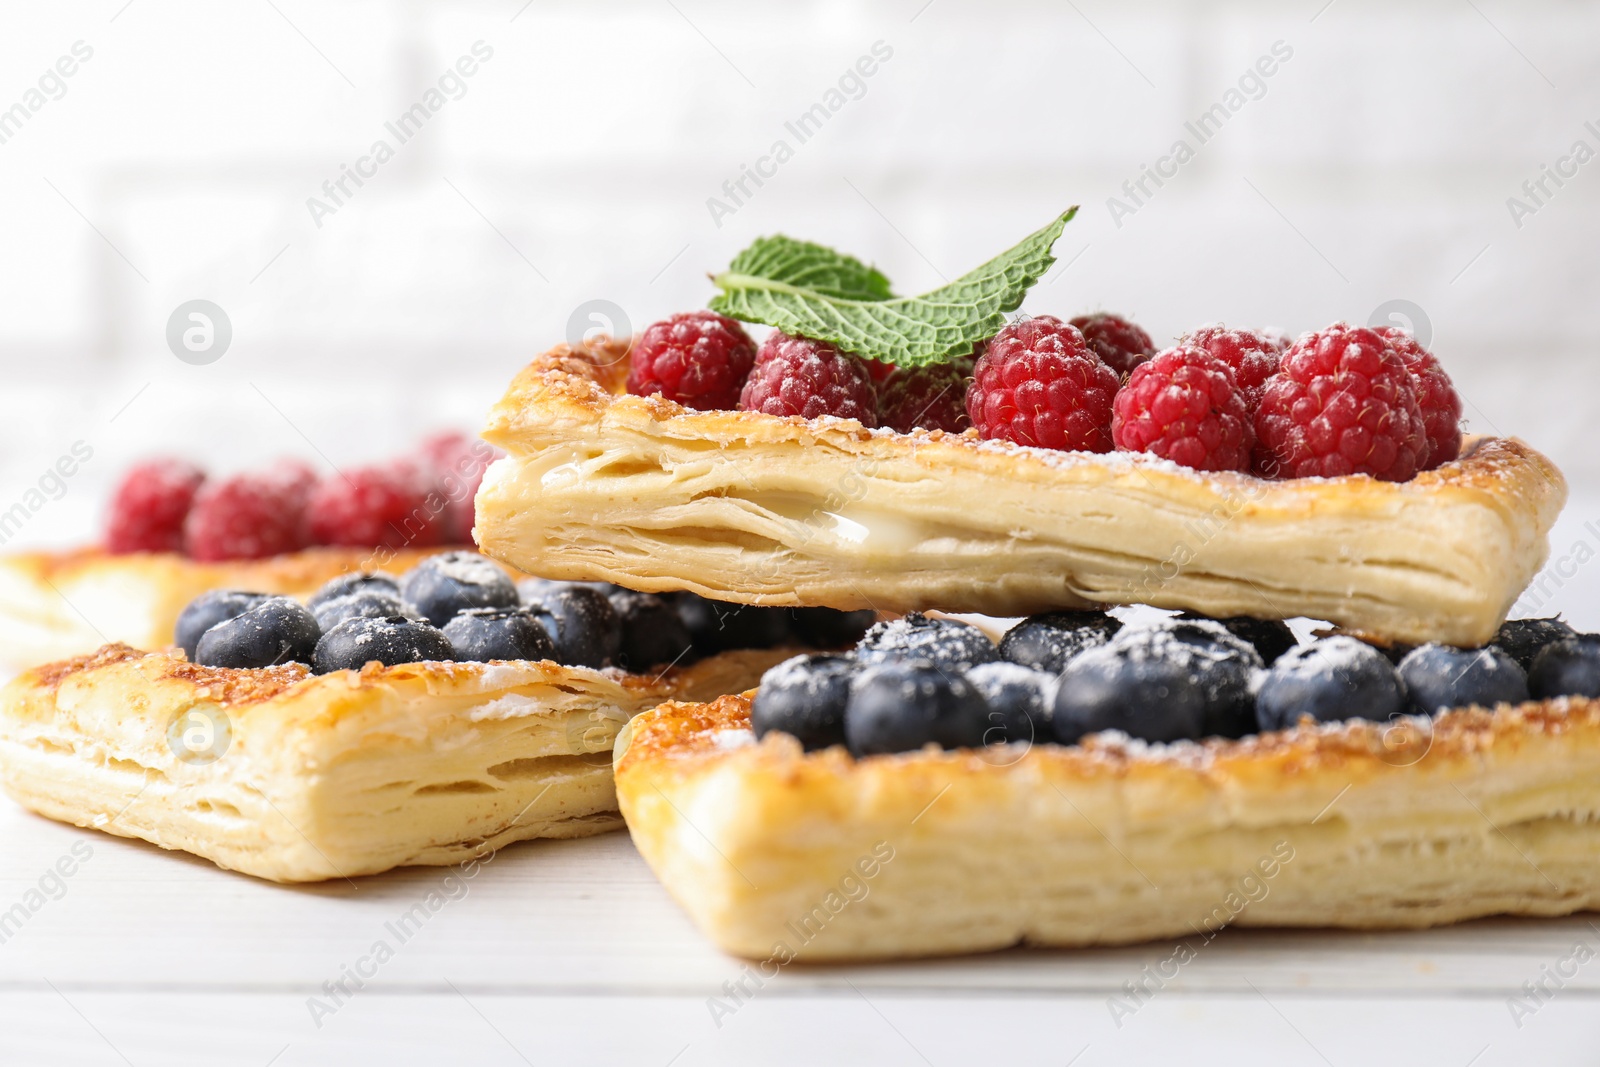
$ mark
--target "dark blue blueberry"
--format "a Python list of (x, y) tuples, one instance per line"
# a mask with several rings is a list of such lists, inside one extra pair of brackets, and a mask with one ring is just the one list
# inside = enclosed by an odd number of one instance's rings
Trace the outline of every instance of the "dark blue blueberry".
[(456, 615), (442, 630), (449, 641), (459, 662), (485, 662), (495, 660), (556, 660), (555, 644), (540, 619), (525, 607), (468, 609)]
[(1254, 647), (1215, 621), (1168, 617), (1148, 625), (1123, 630), (1109, 643), (1135, 659), (1169, 659), (1183, 666), (1203, 694), (1205, 704), (1199, 736), (1241, 737), (1256, 731), (1252, 678), (1264, 666)]
[(1529, 699), (1526, 674), (1507, 653), (1491, 646), (1480, 649), (1463, 649), (1437, 644), (1424, 644), (1408, 654), (1398, 666), (1398, 672), (1416, 711), (1427, 716), (1444, 709), (1472, 706), (1492, 707), (1500, 703), (1520, 703)]
[(429, 557), (407, 572), (400, 581), (401, 594), (409, 607), (436, 627), (442, 626), (459, 612), (470, 608), (518, 606), (519, 599), (516, 587), (503, 570), (485, 558), (473, 552), (457, 551)]
[(621, 587), (611, 583), (595, 581), (573, 581), (528, 577), (515, 582), (522, 604), (536, 604), (542, 597), (564, 589), (579, 587), (595, 589), (609, 596), (613, 593), (623, 591)]
[(1255, 695), (1258, 726), (1264, 731), (1294, 728), (1303, 714), (1318, 722), (1336, 722), (1358, 717), (1382, 722), (1410, 710), (1405, 689), (1394, 667), (1381, 651), (1352, 637), (1339, 635), (1304, 644), (1281, 656), (1266, 673)]
[(997, 661), (999, 654), (994, 644), (982, 631), (971, 625), (957, 620), (930, 618), (914, 611), (899, 619), (874, 625), (857, 645), (856, 654), (861, 663), (868, 666), (903, 660), (919, 660), (928, 662), (953, 675), (963, 673), (982, 663)]
[(398, 581), (388, 574), (368, 571), (356, 571), (339, 575), (326, 583), (307, 601), (307, 605), (314, 613), (321, 604), (355, 593), (373, 591), (389, 594), (398, 599), (400, 595)]
[(845, 743), (845, 716), (852, 681), (859, 668), (850, 656), (823, 653), (798, 656), (783, 662), (765, 673), (751, 708), (751, 725), (758, 739), (775, 730), (796, 737), (807, 752)]
[(845, 715), (845, 736), (852, 754), (863, 756), (913, 751), (931, 742), (947, 749), (984, 746), (990, 726), (989, 710), (982, 696), (959, 672), (948, 672), (927, 661), (894, 659), (865, 669), (853, 681)]
[[(1233, 634), (1253, 646), (1265, 665), (1270, 665), (1282, 655), (1298, 645), (1298, 639), (1287, 625), (1279, 620), (1260, 619), (1249, 616), (1234, 616), (1213, 620)], [(1191, 612), (1184, 612), (1179, 617), (1186, 620), (1204, 620), (1210, 617)]]
[(1076, 654), (1108, 642), (1122, 627), (1121, 621), (1100, 611), (1067, 611), (1034, 615), (1013, 626), (1003, 637), (999, 644), (999, 655), (1008, 661), (1058, 675)]
[(216, 624), (235, 617), (264, 600), (269, 599), (269, 594), (222, 589), (214, 589), (201, 594), (185, 606), (175, 622), (174, 643), (183, 649), (191, 662), (195, 661), (197, 646), (203, 634)]
[(350, 618), (324, 635), (316, 644), (312, 662), (316, 673), (323, 674), (340, 670), (360, 670), (366, 663), (375, 661), (387, 666), (415, 662), (449, 662), (455, 660), (455, 652), (448, 637), (431, 623), (403, 616), (383, 618)]
[(1503, 623), (1490, 644), (1502, 650), (1514, 660), (1526, 671), (1530, 669), (1535, 658), (1541, 650), (1551, 643), (1576, 635), (1575, 631), (1566, 623), (1558, 618), (1511, 620)]
[(674, 605), (690, 635), (696, 651), (702, 655), (710, 655), (723, 651), (754, 648), (769, 648), (784, 644), (791, 639), (790, 621), (787, 609), (736, 604), (712, 600), (689, 592), (674, 595)]
[(1052, 720), (1055, 738), (1064, 744), (1076, 744), (1084, 735), (1106, 730), (1121, 730), (1134, 737), (1152, 741), (1174, 741), (1202, 737), (1207, 712), (1207, 697), (1186, 656), (1144, 656), (1128, 648), (1107, 644), (1081, 653), (1070, 662), (1059, 678)]
[(622, 630), (616, 611), (605, 594), (597, 589), (580, 586), (567, 586), (543, 593), (541, 599), (527, 606), (547, 629), (555, 644), (557, 661), (565, 665), (600, 668), (611, 662), (621, 650)]
[(386, 589), (380, 585), (358, 587), (352, 592), (308, 605), (325, 633), (349, 618), (364, 617), (381, 617), (410, 614), (409, 610), (397, 592)]
[(1533, 697), (1540, 699), (1568, 696), (1600, 698), (1600, 635), (1583, 634), (1561, 639), (1548, 645), (1535, 658), (1527, 677)]
[(651, 668), (690, 662), (691, 638), (676, 609), (660, 597), (652, 594), (620, 590), (610, 594), (608, 598), (616, 613), (621, 630), (621, 643), (615, 658), (616, 666), (639, 674)]
[(294, 662), (310, 663), (321, 632), (316, 620), (304, 606), (287, 597), (267, 597), (236, 616), (218, 623), (207, 630), (198, 641), (195, 662), (208, 666), (234, 668), (258, 668)]
[(876, 614), (870, 610), (846, 611), (823, 607), (788, 609), (791, 626), (795, 636), (807, 646), (824, 649), (843, 649), (853, 647), (874, 623)]
[(1056, 675), (1007, 661), (998, 661), (979, 665), (966, 673), (967, 680), (984, 698), (989, 708), (989, 727), (985, 736), (986, 743), (1047, 743), (1055, 740), (1051, 718), (1055, 693)]

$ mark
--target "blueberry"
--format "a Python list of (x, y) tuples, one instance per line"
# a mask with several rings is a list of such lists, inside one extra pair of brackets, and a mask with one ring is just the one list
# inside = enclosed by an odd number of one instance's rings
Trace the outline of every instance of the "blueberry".
[(1242, 737), (1257, 730), (1251, 681), (1264, 664), (1253, 646), (1215, 621), (1169, 617), (1141, 627), (1123, 630), (1109, 643), (1134, 659), (1169, 659), (1184, 666), (1205, 697), (1200, 736)]
[(1149, 741), (1172, 741), (1196, 738), (1202, 735), (1207, 709), (1206, 694), (1185, 657), (1150, 657), (1133, 654), (1129, 648), (1107, 644), (1081, 653), (1068, 664), (1058, 682), (1052, 722), (1056, 739), (1064, 744), (1075, 744), (1086, 734), (1115, 729)]
[(473, 552), (458, 551), (428, 557), (401, 577), (400, 589), (406, 604), (436, 627), (441, 626), (463, 609), (486, 607), (515, 607), (519, 601), (516, 587), (503, 570), (485, 558)]
[[(1260, 619), (1249, 616), (1234, 616), (1212, 620), (1253, 646), (1265, 665), (1270, 665), (1286, 652), (1298, 646), (1298, 639), (1287, 625), (1279, 620)], [(1200, 620), (1209, 618), (1198, 613), (1184, 612), (1179, 617), (1186, 620)]]
[(1463, 649), (1437, 644), (1425, 644), (1408, 654), (1399, 664), (1398, 671), (1414, 707), (1419, 713), (1429, 715), (1441, 710), (1474, 705), (1492, 707), (1499, 703), (1520, 703), (1529, 699), (1526, 674), (1508, 654), (1498, 648)]
[(557, 661), (565, 665), (599, 668), (607, 665), (621, 651), (622, 629), (616, 612), (606, 595), (597, 589), (581, 586), (569, 586), (542, 594), (541, 599), (529, 606), (545, 627), (554, 641)]
[(791, 627), (796, 637), (811, 647), (832, 649), (853, 647), (874, 623), (876, 614), (870, 610), (846, 611), (823, 607), (788, 609)]
[(410, 614), (409, 610), (397, 592), (390, 591), (378, 584), (365, 587), (357, 587), (355, 591), (309, 605), (322, 631), (326, 632), (347, 619), (359, 617), (381, 617)]
[(608, 599), (616, 613), (621, 629), (621, 643), (615, 658), (617, 666), (636, 673), (643, 672), (650, 668), (690, 661), (691, 638), (675, 608), (657, 595), (624, 590), (609, 594)]
[(1114, 617), (1098, 611), (1069, 611), (1034, 615), (1013, 626), (1003, 637), (999, 645), (999, 656), (1014, 663), (1059, 675), (1073, 656), (1088, 649), (1106, 643), (1121, 629), (1122, 623)]
[(623, 591), (621, 587), (610, 583), (594, 581), (573, 581), (528, 577), (515, 582), (522, 603), (527, 604), (537, 603), (543, 596), (568, 588), (582, 587), (595, 589), (607, 595)]
[(321, 604), (355, 593), (372, 591), (390, 594), (399, 599), (399, 582), (393, 577), (385, 573), (366, 571), (356, 571), (342, 574), (328, 581), (307, 601), (307, 605), (314, 613)]
[(1583, 634), (1561, 639), (1547, 646), (1535, 657), (1528, 675), (1529, 686), (1533, 696), (1539, 699), (1567, 696), (1600, 697), (1600, 635)]
[(313, 659), (314, 671), (319, 674), (342, 670), (359, 670), (368, 662), (376, 661), (386, 666), (405, 663), (431, 661), (448, 662), (455, 659), (454, 649), (445, 634), (428, 622), (402, 616), (382, 618), (350, 618), (325, 634), (316, 644)]
[(201, 594), (189, 603), (180, 613), (175, 624), (174, 643), (184, 650), (188, 659), (194, 663), (199, 641), (206, 631), (219, 623), (237, 616), (259, 603), (269, 598), (268, 594), (222, 589), (214, 589)]
[(774, 647), (786, 643), (792, 637), (787, 609), (736, 604), (712, 600), (690, 592), (681, 592), (674, 597), (674, 605), (689, 632), (695, 648), (702, 656), (737, 649)]
[(1490, 644), (1502, 650), (1514, 660), (1526, 671), (1530, 669), (1535, 658), (1542, 649), (1553, 642), (1576, 635), (1572, 628), (1558, 618), (1511, 620), (1503, 623)]
[(924, 660), (891, 660), (865, 669), (853, 681), (845, 715), (844, 731), (851, 753), (862, 756), (913, 751), (932, 741), (947, 749), (983, 746), (990, 726), (985, 698), (959, 673), (952, 673)]
[(980, 664), (998, 660), (999, 654), (993, 642), (980, 630), (969, 624), (955, 620), (930, 618), (914, 611), (900, 619), (876, 624), (868, 630), (856, 648), (857, 659), (864, 665), (870, 666), (898, 660), (919, 660), (928, 662), (953, 675), (965, 672)]
[(267, 597), (236, 616), (211, 626), (199, 639), (194, 662), (209, 666), (235, 668), (259, 668), (293, 662), (310, 663), (321, 632), (316, 620), (306, 608), (288, 597)]
[(850, 656), (823, 653), (795, 656), (765, 672), (751, 708), (751, 724), (758, 739), (773, 731), (787, 733), (797, 738), (807, 752), (845, 743), (845, 713), (850, 694), (850, 687), (858, 666)]
[(1056, 676), (1052, 674), (1003, 660), (976, 666), (966, 674), (967, 680), (984, 698), (989, 708), (989, 728), (986, 732), (987, 743), (1042, 743), (1055, 740), (1050, 719), (1055, 694)]
[(1295, 726), (1303, 714), (1318, 722), (1335, 722), (1357, 717), (1383, 722), (1408, 710), (1406, 691), (1397, 672), (1381, 651), (1354, 638), (1340, 634), (1297, 647), (1280, 657), (1266, 673), (1256, 693), (1257, 722), (1262, 731), (1285, 729)]
[(468, 609), (456, 615), (443, 629), (444, 636), (448, 638), (458, 661), (485, 662), (496, 660), (556, 660), (556, 652), (554, 642), (540, 620), (528, 609), (517, 607)]

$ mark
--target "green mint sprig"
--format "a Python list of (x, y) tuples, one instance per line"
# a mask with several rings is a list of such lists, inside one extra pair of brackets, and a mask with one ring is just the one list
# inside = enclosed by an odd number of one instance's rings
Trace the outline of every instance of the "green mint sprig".
[(970, 354), (978, 342), (996, 334), (1005, 324), (1004, 313), (1017, 309), (1026, 293), (1056, 260), (1049, 250), (1078, 209), (1073, 207), (1010, 249), (945, 286), (916, 297), (891, 297), (886, 277), (853, 258), (816, 244), (778, 236), (761, 238), (737, 255), (726, 271), (712, 278), (720, 291), (709, 301), (711, 310), (742, 321), (762, 323), (791, 334), (826, 341), (861, 356), (903, 366), (920, 366), (945, 362)]

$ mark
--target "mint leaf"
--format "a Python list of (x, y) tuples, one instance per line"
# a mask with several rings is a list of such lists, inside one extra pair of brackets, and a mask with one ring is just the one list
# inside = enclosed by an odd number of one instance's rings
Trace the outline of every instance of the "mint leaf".
[(888, 281), (882, 273), (854, 258), (814, 243), (800, 241), (778, 235), (760, 239), (739, 254), (729, 266), (727, 274), (747, 276), (811, 291), (825, 297), (857, 301), (880, 301), (892, 299)]
[(737, 256), (727, 271), (712, 278), (721, 291), (709, 301), (711, 309), (739, 320), (770, 325), (790, 334), (826, 341), (862, 356), (903, 366), (917, 366), (946, 362), (971, 353), (976, 343), (991, 336), (1006, 324), (1004, 313), (1017, 309), (1027, 291), (1055, 261), (1049, 250), (1077, 209), (1073, 207), (1009, 250), (949, 284), (918, 297), (891, 298), (882, 275), (852, 258), (817, 245), (781, 237), (760, 238)]

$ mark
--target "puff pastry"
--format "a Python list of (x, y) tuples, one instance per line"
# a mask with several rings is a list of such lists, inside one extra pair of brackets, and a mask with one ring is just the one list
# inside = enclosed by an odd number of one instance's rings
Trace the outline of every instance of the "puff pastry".
[(756, 958), (846, 960), (973, 952), (1015, 945), (1087, 946), (1210, 934), (1224, 925), (1416, 929), (1490, 914), (1560, 915), (1600, 905), (1600, 702), (1577, 698), (1445, 713), (1437, 719), (1313, 726), (1236, 741), (1151, 746), (1099, 734), (1081, 746), (921, 752), (853, 761), (841, 747), (807, 755), (785, 734), (753, 741), (747, 693), (704, 705), (668, 703), (634, 720), (617, 744), (617, 789), (634, 842), (662, 882), (708, 936), (729, 952)]
[(97, 548), (60, 552), (37, 552), (0, 557), (0, 665), (14, 670), (89, 652), (107, 643), (120, 642), (139, 648), (159, 648), (171, 643), (177, 616), (193, 597), (213, 588), (236, 588), (305, 598), (333, 577), (351, 570), (378, 568), (399, 572), (447, 547), (409, 550), (317, 548), (262, 559), (204, 563), (174, 553), (113, 555)]
[(302, 665), (248, 671), (190, 665), (179, 650), (147, 653), (110, 644), (94, 654), (30, 670), (0, 691), (0, 785), (20, 804), (47, 817), (194, 853), (233, 870), (285, 883), (370, 874), (403, 865), (448, 865), (528, 837), (579, 837), (620, 828), (611, 773), (611, 743), (628, 717), (670, 696), (710, 697), (747, 688), (788, 650), (732, 651), (653, 678), (539, 662), (423, 663), (310, 676)]
[(1216, 616), (1312, 617), (1384, 639), (1476, 645), (1486, 641), (1547, 556), (1547, 534), (1566, 496), (1563, 477), (1547, 459), (1516, 439), (1469, 438), (1460, 460), (1399, 485), (1360, 477), (1273, 482), (1235, 474), (1202, 474), (1147, 455), (1065, 453), (941, 433), (870, 431), (849, 420), (785, 418), (750, 412), (696, 412), (660, 398), (625, 395), (626, 345), (603, 340), (585, 349), (558, 346), (531, 362), (492, 411), (484, 437), (510, 454), (490, 468), (476, 499), (476, 538), (483, 552), (521, 569), (560, 578), (602, 579), (649, 591), (685, 588), (722, 600), (901, 612), (934, 609), (1008, 616), (1091, 603), (1144, 603)]

